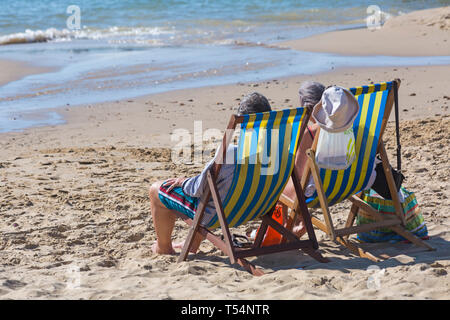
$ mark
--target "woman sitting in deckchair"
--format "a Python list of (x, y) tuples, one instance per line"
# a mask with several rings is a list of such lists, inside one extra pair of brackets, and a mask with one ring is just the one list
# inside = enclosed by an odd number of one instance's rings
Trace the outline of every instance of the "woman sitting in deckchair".
[[(190, 178), (174, 178), (163, 181), (156, 182), (151, 186), (149, 194), (151, 203), (151, 211), (157, 238), (156, 242), (152, 248), (152, 252), (160, 254), (175, 254), (174, 248), (182, 248), (183, 244), (172, 244), (171, 238), (176, 218), (176, 211), (181, 212), (193, 220), (200, 197), (206, 185), (206, 178), (207, 172), (213, 164), (217, 154), (215, 158), (209, 162), (203, 170), (201, 174)], [(267, 99), (262, 95), (258, 93), (253, 93), (246, 96), (241, 102), (238, 109), (238, 114), (241, 115), (271, 111), (270, 105)], [(222, 201), (229, 189), (233, 180), (235, 164), (225, 160), (217, 178), (217, 185)], [(216, 214), (212, 198), (206, 207), (202, 223), (203, 225), (207, 225)], [(226, 159), (234, 159), (235, 146), (231, 145), (227, 151)], [(196, 252), (203, 238), (198, 235), (191, 250), (192, 252)]]
[[(311, 117), (312, 124), (307, 127), (307, 131), (301, 140), (298, 152), (296, 157), (294, 170), (296, 170), (298, 177), (301, 177), (304, 170), (304, 167), (307, 161), (306, 152), (307, 149), (311, 148), (316, 133), (319, 126)], [(304, 107), (313, 108), (320, 100), (325, 89), (324, 85), (318, 82), (306, 81), (301, 84), (299, 91), (300, 106)], [(297, 222), (296, 220), (292, 231), (300, 238), (306, 231), (306, 230), (301, 219), (301, 215), (297, 215)], [(295, 189), (292, 180), (290, 179), (283, 192), (284, 195), (291, 199), (295, 198)]]
[[(313, 124), (307, 128), (308, 133), (304, 135), (299, 147), (299, 150), (296, 157), (294, 170), (296, 170), (298, 178), (302, 176), (307, 160), (306, 152), (312, 145), (317, 131), (320, 126), (326, 130), (332, 130), (336, 131), (339, 129), (345, 128), (352, 124), (354, 119), (357, 115), (359, 110), (358, 102), (349, 91), (338, 87), (330, 87), (326, 89), (321, 83), (307, 81), (302, 84), (299, 90), (300, 105), (304, 107), (314, 108), (312, 119)], [(294, 222), (293, 232), (300, 238), (306, 231), (301, 220), (301, 216), (297, 214), (297, 221)], [(283, 193), (285, 196), (291, 199), (295, 199), (295, 192), (292, 180), (289, 181)], [(310, 196), (314, 193), (315, 189), (314, 183), (311, 178), (306, 187), (305, 192), (306, 197)], [(376, 176), (375, 167), (375, 162), (371, 176), (367, 185), (366, 189), (370, 188), (374, 181)], [(317, 118), (318, 124), (315, 119), (319, 112), (322, 116)], [(327, 110), (326, 112), (324, 106), (327, 101)], [(322, 106), (317, 104), (322, 100)], [(340, 112), (341, 116), (336, 117)]]

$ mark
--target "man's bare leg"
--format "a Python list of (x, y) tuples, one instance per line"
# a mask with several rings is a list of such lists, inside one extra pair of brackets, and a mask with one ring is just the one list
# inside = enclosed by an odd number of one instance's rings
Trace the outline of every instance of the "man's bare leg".
[[(166, 208), (159, 198), (158, 191), (163, 181), (160, 181), (153, 184), (150, 188), (149, 194), (151, 205), (151, 211), (157, 238), (156, 242), (152, 247), (152, 252), (159, 254), (176, 254), (174, 248), (182, 248), (183, 244), (173, 244), (171, 239), (176, 219), (176, 213), (172, 210)], [(196, 253), (202, 240), (205, 238), (197, 233), (191, 248), (189, 252)]]
[(150, 188), (149, 194), (151, 205), (151, 212), (153, 220), (154, 227), (156, 232), (157, 240), (152, 249), (154, 253), (163, 254), (175, 254), (172, 244), (171, 238), (176, 218), (176, 216), (171, 210), (166, 208), (161, 202), (158, 195), (159, 188), (162, 182), (155, 182)]

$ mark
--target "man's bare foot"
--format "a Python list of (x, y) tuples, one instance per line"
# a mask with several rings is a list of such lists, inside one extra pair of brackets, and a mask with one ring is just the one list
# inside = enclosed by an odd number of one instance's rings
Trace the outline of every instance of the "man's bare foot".
[(156, 254), (166, 254), (175, 255), (176, 253), (174, 249), (173, 251), (173, 248), (168, 249), (164, 250), (160, 248), (157, 242), (155, 242), (152, 246), (152, 252)]
[[(183, 249), (185, 242), (182, 242), (178, 243), (172, 243), (172, 247), (176, 249)], [(194, 253), (194, 254), (198, 252), (198, 246), (197, 248), (191, 247), (189, 251), (190, 253)]]

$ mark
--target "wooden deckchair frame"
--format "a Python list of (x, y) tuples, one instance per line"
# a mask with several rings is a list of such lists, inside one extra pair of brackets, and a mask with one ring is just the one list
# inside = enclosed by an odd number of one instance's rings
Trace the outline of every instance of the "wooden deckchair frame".
[[(385, 110), (381, 124), (380, 135), (377, 148), (377, 152), (380, 156), (394, 205), (396, 217), (386, 217), (373, 208), (361, 199), (361, 192), (348, 198), (352, 203), (352, 205), (344, 228), (337, 229), (334, 227), (327, 199), (320, 176), (320, 172), (315, 159), (315, 152), (319, 135), (319, 130), (316, 134), (311, 148), (306, 151), (308, 159), (302, 175), (301, 187), (304, 189), (309, 178), (312, 173), (321, 209), (324, 217), (324, 222), (313, 216), (311, 220), (314, 226), (326, 233), (332, 241), (336, 241), (345, 246), (352, 252), (361, 257), (367, 258), (375, 262), (382, 260), (358, 246), (349, 239), (349, 235), (388, 227), (411, 242), (429, 250), (435, 249), (405, 229), (405, 220), (401, 203), (398, 196), (394, 180), (382, 137), (388, 121), (394, 102), (394, 91), (398, 90), (401, 81), (398, 79), (394, 79), (393, 88), (389, 93), (387, 98)], [(363, 211), (376, 221), (375, 222), (357, 226), (353, 226), (354, 222), (359, 210)], [(283, 195), (280, 200), (283, 204), (292, 209), (292, 221), (295, 221), (298, 209), (297, 199), (294, 201)], [(388, 255), (382, 255), (383, 258), (388, 258)]]
[[(216, 179), (221, 168), (221, 161), (219, 156), (218, 160), (207, 173), (207, 184), (205, 190), (201, 196), (197, 210), (193, 220), (188, 218), (182, 214), (177, 215), (182, 219), (191, 227), (178, 260), (178, 262), (186, 260), (196, 234), (198, 233), (210, 241), (229, 257), (231, 264), (238, 263), (248, 271), (257, 276), (265, 274), (262, 270), (257, 268), (245, 259), (246, 257), (257, 256), (291, 250), (300, 249), (315, 259), (320, 262), (329, 262), (318, 252), (318, 243), (316, 238), (311, 220), (311, 216), (307, 207), (303, 190), (294, 169), (291, 175), (293, 180), (297, 196), (301, 203), (299, 212), (305, 223), (309, 238), (308, 240), (299, 240), (297, 236), (271, 217), (275, 206), (270, 209), (267, 213), (263, 215), (262, 220), (258, 234), (251, 248), (239, 248), (233, 245), (231, 233), (227, 223), (222, 204), (217, 188)], [(220, 224), (223, 236), (223, 240), (204, 227), (199, 224), (204, 214), (206, 205), (212, 196)], [(222, 159), (224, 159), (233, 134), (237, 125), (243, 122), (244, 118), (243, 116), (232, 115), (230, 120), (221, 145)], [(262, 247), (263, 238), (266, 231), (269, 226), (281, 234), (286, 241), (280, 244)], [(311, 114), (311, 110), (307, 108), (300, 130), (297, 146), (297, 151)]]

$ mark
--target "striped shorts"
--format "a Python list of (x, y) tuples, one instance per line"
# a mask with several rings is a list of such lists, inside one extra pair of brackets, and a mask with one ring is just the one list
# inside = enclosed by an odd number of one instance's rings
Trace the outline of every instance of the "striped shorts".
[(171, 191), (167, 191), (171, 184), (169, 184), (165, 181), (160, 187), (158, 194), (160, 200), (164, 205), (167, 209), (175, 210), (185, 215), (191, 219), (193, 219), (198, 205), (199, 198), (192, 197), (184, 193), (182, 187), (174, 187)]

